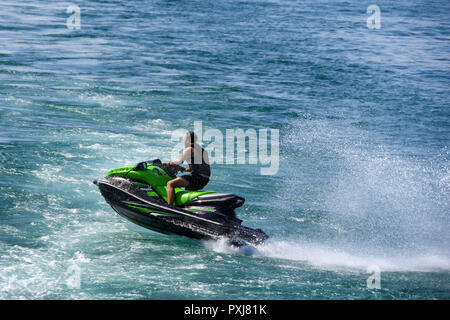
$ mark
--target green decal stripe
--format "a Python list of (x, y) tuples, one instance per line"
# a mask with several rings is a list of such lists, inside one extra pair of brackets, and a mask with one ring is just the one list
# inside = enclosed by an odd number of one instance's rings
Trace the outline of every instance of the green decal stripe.
[(149, 209), (136, 206), (130, 205), (128, 205), (129, 207), (137, 209), (146, 213), (155, 213), (167, 215), (172, 216), (178, 216), (178, 214), (176, 214), (165, 212), (154, 210)]

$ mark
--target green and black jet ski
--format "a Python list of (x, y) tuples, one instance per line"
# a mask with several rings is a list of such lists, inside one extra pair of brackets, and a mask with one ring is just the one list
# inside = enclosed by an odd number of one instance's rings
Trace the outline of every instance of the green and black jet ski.
[(194, 191), (175, 188), (175, 198), (173, 206), (168, 205), (166, 183), (176, 177), (177, 173), (185, 169), (180, 166), (163, 164), (157, 159), (152, 161), (142, 162), (136, 165), (111, 170), (106, 177), (94, 181), (105, 199), (117, 213), (132, 222), (148, 229), (165, 234), (175, 234), (197, 239), (217, 240), (225, 238), (233, 246), (256, 245), (263, 243), (268, 237), (261, 229), (252, 229), (241, 225), (242, 221), (237, 218), (234, 210), (244, 204), (245, 199), (236, 195), (228, 193), (218, 193), (211, 191)]

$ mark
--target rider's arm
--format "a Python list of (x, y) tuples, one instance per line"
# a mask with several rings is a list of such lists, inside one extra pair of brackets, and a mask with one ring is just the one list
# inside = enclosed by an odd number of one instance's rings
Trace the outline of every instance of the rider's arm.
[(190, 147), (185, 149), (178, 159), (168, 162), (168, 164), (171, 164), (180, 165), (186, 160), (190, 157), (190, 153), (191, 153)]

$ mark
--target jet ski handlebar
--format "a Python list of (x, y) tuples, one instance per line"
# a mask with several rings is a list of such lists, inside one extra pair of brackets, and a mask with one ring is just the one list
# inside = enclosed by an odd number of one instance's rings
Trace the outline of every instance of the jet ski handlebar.
[(145, 161), (138, 163), (133, 169), (133, 171), (138, 171), (147, 169), (148, 165), (150, 164), (150, 165), (159, 167), (165, 171), (169, 176), (174, 177), (175, 177), (178, 172), (185, 172), (186, 168), (179, 165), (173, 164), (162, 163), (160, 159), (154, 159), (156, 160)]

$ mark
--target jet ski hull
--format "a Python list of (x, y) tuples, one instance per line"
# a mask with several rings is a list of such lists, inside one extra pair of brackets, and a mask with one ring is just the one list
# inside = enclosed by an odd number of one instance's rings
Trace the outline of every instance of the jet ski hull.
[[(147, 196), (147, 194), (134, 186), (133, 182), (127, 179), (115, 177), (105, 178), (95, 181), (107, 203), (121, 216), (133, 223), (150, 230), (165, 234), (172, 234), (184, 236), (196, 239), (217, 240), (224, 238), (231, 244), (235, 246), (252, 245), (257, 245), (265, 241), (268, 237), (261, 229), (252, 229), (241, 225), (241, 220), (236, 218), (233, 210), (226, 206), (217, 208), (216, 213), (194, 213), (181, 208), (170, 206), (163, 200)], [(211, 205), (208, 196), (203, 202)], [(192, 202), (197, 205), (203, 200), (200, 199)], [(230, 203), (229, 199), (223, 203)]]

